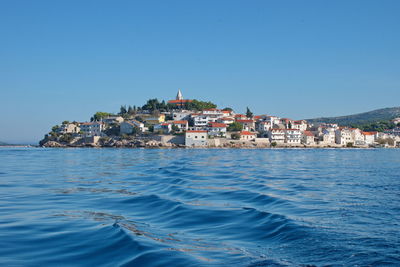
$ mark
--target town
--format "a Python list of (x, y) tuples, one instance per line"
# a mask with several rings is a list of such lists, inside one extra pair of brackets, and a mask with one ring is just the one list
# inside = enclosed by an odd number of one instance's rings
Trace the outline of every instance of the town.
[(40, 141), (40, 145), (46, 147), (190, 147), (251, 148), (284, 147), (290, 148), (301, 147), (319, 148), (328, 147), (336, 148), (351, 147), (365, 148), (374, 147), (400, 147), (400, 117), (392, 120), (397, 127), (380, 132), (376, 131), (363, 131), (359, 129), (330, 123), (309, 124), (306, 120), (295, 120), (269, 115), (254, 115), (248, 107), (246, 114), (235, 113), (233, 109), (229, 108), (218, 109), (214, 103), (195, 100), (185, 99), (180, 89), (173, 100), (159, 102), (157, 99), (151, 99), (142, 107), (131, 106), (127, 108), (122, 105), (119, 114), (112, 114), (104, 112), (98, 112), (91, 118), (90, 122), (74, 122), (64, 121), (61, 125), (57, 125)]

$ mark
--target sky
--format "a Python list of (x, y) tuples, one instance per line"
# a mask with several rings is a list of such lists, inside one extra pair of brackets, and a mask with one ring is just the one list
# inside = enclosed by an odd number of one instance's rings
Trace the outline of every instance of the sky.
[(267, 114), (297, 119), (354, 114), (379, 108), (400, 106), (400, 0), (370, 1), (366, 0), (308, 1), (287, 0), (271, 1), (243, 0), (161, 1), (54, 1), (2, 0), (0, 4), (0, 122), (0, 141), (15, 143), (37, 143), (51, 127), (65, 120), (88, 121), (95, 111), (118, 112), (120, 105), (143, 105), (148, 98), (173, 99), (179, 87), (185, 98), (212, 101), (222, 108), (228, 106), (239, 112), (244, 112), (247, 106), (256, 114)]

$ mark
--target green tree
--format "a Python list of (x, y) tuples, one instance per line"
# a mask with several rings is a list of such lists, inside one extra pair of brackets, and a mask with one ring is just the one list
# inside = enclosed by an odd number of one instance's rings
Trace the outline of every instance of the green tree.
[(225, 111), (229, 111), (232, 112), (233, 110), (233, 109), (229, 107), (225, 107), (225, 108), (221, 110)]
[(253, 116), (253, 114), (247, 106), (246, 112), (246, 116), (249, 118), (252, 118)]
[(126, 105), (121, 105), (119, 115), (123, 115), (127, 113), (127, 110)]
[(111, 113), (103, 112), (96, 112), (93, 116), (91, 120), (94, 121), (98, 121), (111, 115), (112, 115)]
[(238, 133), (232, 133), (231, 135), (231, 139), (235, 140), (239, 140), (240, 138), (240, 134)]
[(234, 122), (230, 124), (227, 129), (229, 132), (240, 131), (243, 129), (243, 125), (237, 122)]
[(61, 123), (64, 125), (66, 125), (70, 123), (68, 120), (66, 120)]
[(272, 147), (276, 147), (277, 145), (277, 143), (276, 142), (272, 142), (271, 145)]

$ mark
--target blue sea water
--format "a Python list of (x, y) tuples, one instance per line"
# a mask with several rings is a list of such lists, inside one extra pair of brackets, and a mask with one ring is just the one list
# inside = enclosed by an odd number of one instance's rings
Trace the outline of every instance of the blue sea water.
[(345, 149), (267, 149), (263, 150), (215, 149), (91, 149), (0, 148), (0, 266), (266, 266), (400, 266), (400, 150), (379, 149), (373, 150)]

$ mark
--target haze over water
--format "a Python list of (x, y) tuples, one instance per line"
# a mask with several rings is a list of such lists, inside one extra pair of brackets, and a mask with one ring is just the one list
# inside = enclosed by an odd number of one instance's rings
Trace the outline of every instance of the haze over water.
[(0, 263), (4, 266), (65, 266), (69, 265), (88, 266), (213, 266), (217, 265), (238, 266), (291, 266), (295, 265), (368, 266), (400, 265), (400, 150), (380, 149), (368, 150), (346, 149), (269, 149), (265, 150), (169, 149), (55, 149), (29, 148), (0, 148)]

